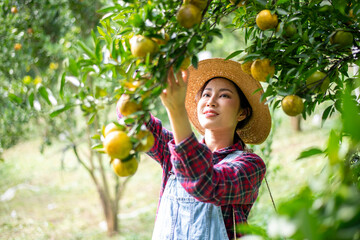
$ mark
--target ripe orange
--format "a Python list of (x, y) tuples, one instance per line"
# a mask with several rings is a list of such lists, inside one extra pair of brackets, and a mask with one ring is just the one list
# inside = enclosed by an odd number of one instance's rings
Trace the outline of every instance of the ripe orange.
[(117, 106), (119, 112), (124, 116), (128, 116), (140, 110), (141, 110), (141, 105), (137, 103), (133, 100), (131, 100), (129, 95), (125, 94), (123, 94), (120, 98), (118, 103)]
[(19, 51), (17, 50), (21, 50), (22, 46), (20, 43), (15, 43), (14, 48), (14, 50)]
[(14, 7), (11, 7), (11, 13), (15, 14), (18, 13), (18, 10), (16, 6), (12, 6)]
[(201, 11), (199, 8), (192, 4), (184, 4), (179, 10), (177, 14), (177, 20), (181, 26), (185, 27), (186, 28), (192, 28), (195, 24), (199, 24), (201, 21)]
[(118, 131), (123, 130), (120, 127), (115, 124), (116, 123), (110, 122), (112, 123), (107, 124), (104, 130), (104, 133), (103, 134), (105, 138), (109, 133), (116, 131)]
[[(330, 83), (330, 80), (327, 76), (326, 78), (326, 73), (320, 71), (316, 71), (306, 79), (306, 84), (307, 88), (316, 92), (320, 93), (320, 92), (324, 93), (328, 88)], [(322, 83), (319, 82), (322, 81)]]
[(190, 66), (191, 62), (191, 61), (190, 57), (185, 57), (182, 62), (181, 66), (180, 67), (181, 70), (185, 70)]
[(251, 75), (251, 66), (253, 62), (254, 61), (248, 61), (246, 62), (241, 64), (241, 68), (243, 71), (244, 72), (250, 75)]
[(330, 39), (330, 43), (333, 44), (337, 44), (339, 48), (343, 48), (350, 47), (353, 45), (353, 39), (354, 41), (353, 34), (350, 32), (339, 30), (332, 34), (331, 38)]
[(140, 141), (138, 146), (137, 146), (135, 150), (138, 151), (142, 152), (146, 152), (150, 150), (153, 147), (154, 143), (155, 140), (153, 135), (150, 131), (146, 130), (140, 130), (137, 134), (136, 136), (139, 141)]
[(121, 177), (125, 177), (133, 175), (137, 170), (138, 166), (138, 162), (136, 158), (134, 157), (129, 160), (125, 161), (122, 161), (118, 159), (114, 159), (111, 164), (114, 171), (117, 175)]
[(289, 95), (285, 97), (284, 97), (281, 103), (282, 108), (285, 113), (290, 116), (295, 116), (303, 112), (304, 108), (304, 105), (302, 100), (299, 96), (295, 95)]
[[(294, 23), (290, 23), (285, 25), (283, 30), (282, 35), (283, 36), (286, 38), (290, 38), (294, 36), (297, 32), (297, 28), (295, 24)], [(280, 29), (280, 25), (279, 23), (276, 29), (276, 31), (277, 33)]]
[(270, 78), (274, 75), (275, 71), (275, 66), (273, 65), (271, 65), (271, 61), (268, 59), (258, 59), (254, 61), (251, 66), (251, 74), (253, 77), (255, 79), (259, 81), (266, 82), (268, 75)]
[(105, 151), (111, 158), (116, 158), (123, 159), (129, 156), (130, 152), (132, 149), (132, 145), (130, 137), (123, 131), (113, 131), (108, 134), (105, 138), (103, 143)]
[(156, 37), (151, 38), (153, 41), (159, 45), (164, 45), (170, 40), (170, 36), (166, 33), (164, 34), (164, 38), (154, 38)]
[(138, 57), (146, 57), (148, 53), (149, 54), (153, 54), (157, 52), (158, 50), (158, 45), (152, 40), (150, 38), (139, 35), (136, 35), (130, 39), (131, 52), (133, 56)]
[(270, 10), (265, 9), (267, 10), (262, 10), (261, 12), (257, 14), (256, 21), (257, 26), (262, 30), (265, 30), (275, 28), (278, 24), (278, 18), (276, 14), (271, 14)]
[(208, 1), (206, 0), (189, 0), (189, 3), (197, 7), (201, 10), (204, 10), (206, 8)]

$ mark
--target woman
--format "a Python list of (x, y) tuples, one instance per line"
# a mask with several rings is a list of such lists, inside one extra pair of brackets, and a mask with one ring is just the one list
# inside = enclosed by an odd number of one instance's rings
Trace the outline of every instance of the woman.
[[(261, 86), (258, 82), (242, 71), (239, 63), (233, 61), (221, 59), (207, 59), (199, 62), (198, 69), (191, 67), (185, 72), (179, 72), (175, 77), (171, 70), (168, 79), (168, 86), (161, 96), (161, 100), (167, 111), (171, 126), (172, 132), (165, 129), (159, 120), (152, 116), (146, 124), (155, 137), (155, 144), (147, 154), (160, 163), (163, 170), (162, 186), (156, 220), (152, 240), (184, 239), (215, 240), (236, 238), (234, 230), (235, 224), (246, 223), (249, 212), (257, 197), (259, 188), (265, 173), (265, 164), (259, 156), (246, 150), (245, 143), (259, 144), (265, 140), (269, 133), (271, 125), (271, 120), (268, 107), (259, 101), (262, 91)], [(190, 122), (204, 136), (201, 142), (197, 140), (192, 130)]]

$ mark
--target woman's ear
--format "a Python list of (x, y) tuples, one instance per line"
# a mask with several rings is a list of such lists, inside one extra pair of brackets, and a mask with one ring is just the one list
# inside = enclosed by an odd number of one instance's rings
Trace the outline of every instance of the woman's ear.
[(248, 115), (248, 108), (244, 109), (241, 109), (239, 112), (238, 119), (237, 117), (238, 122), (242, 121), (242, 120), (246, 119), (246, 118)]

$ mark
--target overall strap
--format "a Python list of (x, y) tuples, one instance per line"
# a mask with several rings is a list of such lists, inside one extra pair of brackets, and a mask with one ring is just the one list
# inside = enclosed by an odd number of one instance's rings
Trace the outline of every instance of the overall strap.
[[(243, 151), (237, 150), (229, 154), (222, 160), (217, 164), (219, 164), (227, 162), (230, 162), (240, 155), (244, 154), (243, 153)], [(234, 206), (233, 209), (233, 224), (234, 240), (236, 240), (237, 239), (236, 234), (236, 228), (235, 213)]]

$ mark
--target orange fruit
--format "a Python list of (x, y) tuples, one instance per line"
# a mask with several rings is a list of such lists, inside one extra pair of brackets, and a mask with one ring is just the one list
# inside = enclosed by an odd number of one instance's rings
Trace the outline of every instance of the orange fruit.
[(248, 61), (246, 62), (245, 62), (241, 64), (241, 68), (243, 71), (244, 72), (250, 75), (251, 75), (251, 66), (253, 62), (254, 61)]
[(118, 103), (117, 106), (119, 112), (124, 116), (128, 116), (140, 110), (141, 110), (141, 105), (136, 102), (133, 100), (131, 100), (129, 95), (125, 94), (123, 94), (120, 98)]
[(149, 54), (153, 54), (157, 52), (158, 50), (158, 45), (151, 39), (147, 37), (139, 35), (136, 35), (130, 39), (131, 52), (133, 56), (138, 57), (146, 57), (148, 53)]
[[(307, 88), (316, 92), (320, 93), (320, 92), (324, 93), (328, 88), (330, 83), (330, 80), (327, 76), (326, 78), (326, 73), (320, 71), (316, 71), (306, 79), (306, 84)], [(322, 83), (319, 82), (322, 81)]]
[(208, 1), (206, 0), (189, 0), (189, 3), (197, 7), (201, 10), (204, 10), (206, 8)]
[(271, 61), (268, 59), (258, 59), (254, 61), (251, 66), (251, 74), (253, 77), (255, 79), (259, 81), (266, 82), (268, 76), (270, 76), (270, 78), (274, 75), (275, 71), (275, 66), (273, 65), (271, 65)]
[(110, 122), (112, 123), (107, 124), (104, 130), (104, 133), (103, 134), (105, 138), (109, 133), (116, 131), (118, 131), (123, 130), (120, 127), (115, 124), (116, 123)]
[(257, 14), (256, 19), (256, 23), (257, 25), (261, 30), (265, 30), (275, 28), (278, 24), (278, 18), (276, 14), (271, 14), (270, 10), (266, 10), (268, 9), (264, 10), (263, 10)]
[(330, 39), (330, 43), (333, 44), (337, 44), (339, 48), (343, 48), (350, 47), (353, 45), (353, 39), (354, 41), (353, 34), (350, 32), (339, 30), (332, 34), (331, 38)]
[(14, 7), (11, 7), (11, 13), (15, 14), (18, 13), (18, 10), (16, 6), (12, 6)]
[(130, 137), (123, 131), (114, 131), (107, 134), (105, 138), (103, 144), (106, 153), (112, 158), (116, 158), (123, 159), (129, 156), (130, 152), (132, 149), (132, 145)]
[(159, 45), (164, 45), (170, 40), (170, 36), (166, 33), (164, 34), (164, 38), (154, 38), (156, 37), (151, 38), (153, 41)]
[(299, 96), (295, 95), (289, 95), (285, 97), (284, 97), (281, 103), (282, 108), (285, 113), (290, 116), (295, 116), (303, 112), (304, 108), (304, 105), (302, 100)]
[(150, 131), (146, 130), (140, 130), (137, 134), (136, 136), (139, 141), (140, 141), (138, 146), (137, 146), (135, 150), (138, 151), (142, 152), (146, 152), (150, 150), (153, 147), (155, 139), (153, 135)]
[(191, 61), (190, 57), (185, 57), (182, 62), (181, 66), (180, 67), (181, 70), (185, 70), (190, 66), (191, 62)]
[(177, 14), (177, 20), (181, 26), (185, 27), (186, 28), (192, 28), (195, 24), (199, 24), (201, 21), (201, 11), (199, 8), (192, 4), (184, 4), (179, 10)]
[(14, 48), (14, 50), (19, 51), (17, 50), (21, 50), (22, 46), (20, 43), (15, 43)]
[(130, 158), (132, 159), (126, 161), (122, 161), (118, 159), (114, 159), (111, 164), (114, 172), (119, 176), (121, 177), (125, 177), (129, 176), (134, 175), (138, 168), (138, 162), (136, 158), (134, 157)]

